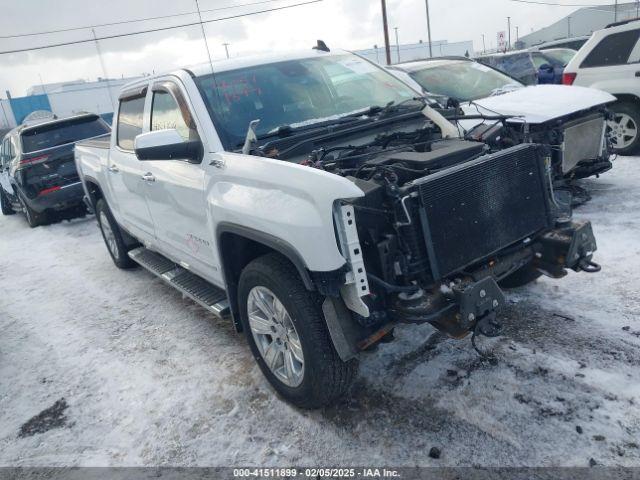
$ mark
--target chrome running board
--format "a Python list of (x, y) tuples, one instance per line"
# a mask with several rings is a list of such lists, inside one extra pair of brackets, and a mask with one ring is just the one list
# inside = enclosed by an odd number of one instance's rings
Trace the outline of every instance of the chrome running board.
[(195, 274), (176, 264), (160, 254), (143, 247), (139, 247), (128, 252), (129, 257), (144, 268), (161, 279), (169, 285), (175, 288), (183, 294), (193, 300), (218, 317), (227, 316), (230, 312), (227, 296), (225, 291), (217, 287)]

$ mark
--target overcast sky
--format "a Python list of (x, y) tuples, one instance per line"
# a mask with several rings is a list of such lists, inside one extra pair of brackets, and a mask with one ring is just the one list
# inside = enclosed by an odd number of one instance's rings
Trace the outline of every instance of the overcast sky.
[[(5, 98), (5, 90), (9, 89), (14, 96), (24, 95), (27, 88), (35, 84), (65, 81), (82, 78), (91, 79), (107, 74), (110, 78), (162, 71), (207, 60), (200, 26), (99, 41), (99, 47), (103, 54), (104, 69), (98, 58), (95, 42), (12, 54), (0, 55), (0, 98)], [(380, 0), (325, 0), (321, 2), (274, 12), (205, 24), (205, 30), (213, 58), (224, 58), (223, 43), (228, 42), (231, 56), (278, 50), (309, 48), (320, 37), (331, 47), (350, 49), (371, 48), (374, 44), (383, 45)], [(0, 0), (0, 37), (175, 14), (172, 18), (96, 28), (95, 33), (98, 37), (193, 22), (197, 21), (195, 0)], [(430, 0), (432, 39), (453, 41), (472, 40), (478, 50), (482, 48), (482, 34), (486, 35), (488, 49), (496, 44), (496, 32), (506, 29), (506, 17), (511, 15), (514, 39), (516, 25), (522, 35), (545, 26), (571, 13), (577, 7), (529, 5), (508, 0)], [(393, 43), (393, 27), (399, 27), (400, 43), (413, 43), (426, 38), (425, 0), (387, 0), (390, 34)], [(202, 14), (204, 20), (229, 16), (302, 2), (306, 0), (282, 0), (241, 7), (258, 0), (199, 0), (201, 10), (217, 9)], [(92, 29), (18, 38), (0, 38), (0, 51), (92, 38)], [(574, 3), (596, 5), (607, 2), (588, 0), (546, 0), (556, 3)]]

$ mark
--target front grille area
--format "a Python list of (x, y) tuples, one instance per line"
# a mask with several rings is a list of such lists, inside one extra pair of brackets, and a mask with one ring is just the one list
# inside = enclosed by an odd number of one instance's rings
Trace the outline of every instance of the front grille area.
[(604, 133), (605, 121), (601, 114), (586, 120), (582, 120), (568, 124), (564, 129), (564, 140), (562, 146), (562, 169), (565, 174), (571, 171), (579, 162), (587, 160), (594, 160), (598, 158), (603, 154), (604, 142)]
[(518, 146), (465, 163), (424, 178), (416, 182), (421, 200), (420, 217), (433, 278), (437, 280), (459, 271), (533, 234), (551, 226), (549, 198), (542, 151), (539, 145), (526, 144)]

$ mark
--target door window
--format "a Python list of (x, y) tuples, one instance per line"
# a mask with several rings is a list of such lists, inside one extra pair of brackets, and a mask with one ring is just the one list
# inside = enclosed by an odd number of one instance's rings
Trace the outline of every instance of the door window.
[(145, 100), (145, 96), (122, 99), (120, 102), (120, 106), (118, 114), (117, 137), (117, 145), (123, 149), (132, 151), (134, 148), (135, 137), (143, 132), (143, 117)]
[(589, 54), (581, 64), (581, 68), (599, 67), (621, 65), (638, 62), (640, 55), (640, 50), (636, 48), (640, 35), (639, 29), (611, 34), (600, 41), (600, 42)]
[(151, 130), (176, 129), (184, 141), (195, 140), (199, 139), (198, 135), (196, 130), (187, 124), (184, 113), (174, 98), (169, 92), (163, 91), (155, 91), (153, 98), (151, 116)]

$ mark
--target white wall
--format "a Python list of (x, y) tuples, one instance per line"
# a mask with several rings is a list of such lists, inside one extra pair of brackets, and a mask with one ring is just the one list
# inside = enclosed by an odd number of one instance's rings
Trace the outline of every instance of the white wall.
[(110, 80), (107, 85), (107, 81), (89, 83), (81, 85), (72, 85), (67, 88), (52, 92), (48, 92), (49, 101), (53, 112), (59, 116), (64, 116), (84, 111), (101, 114), (109, 113), (113, 112), (116, 104), (121, 87), (133, 79), (126, 79), (124, 80)]

